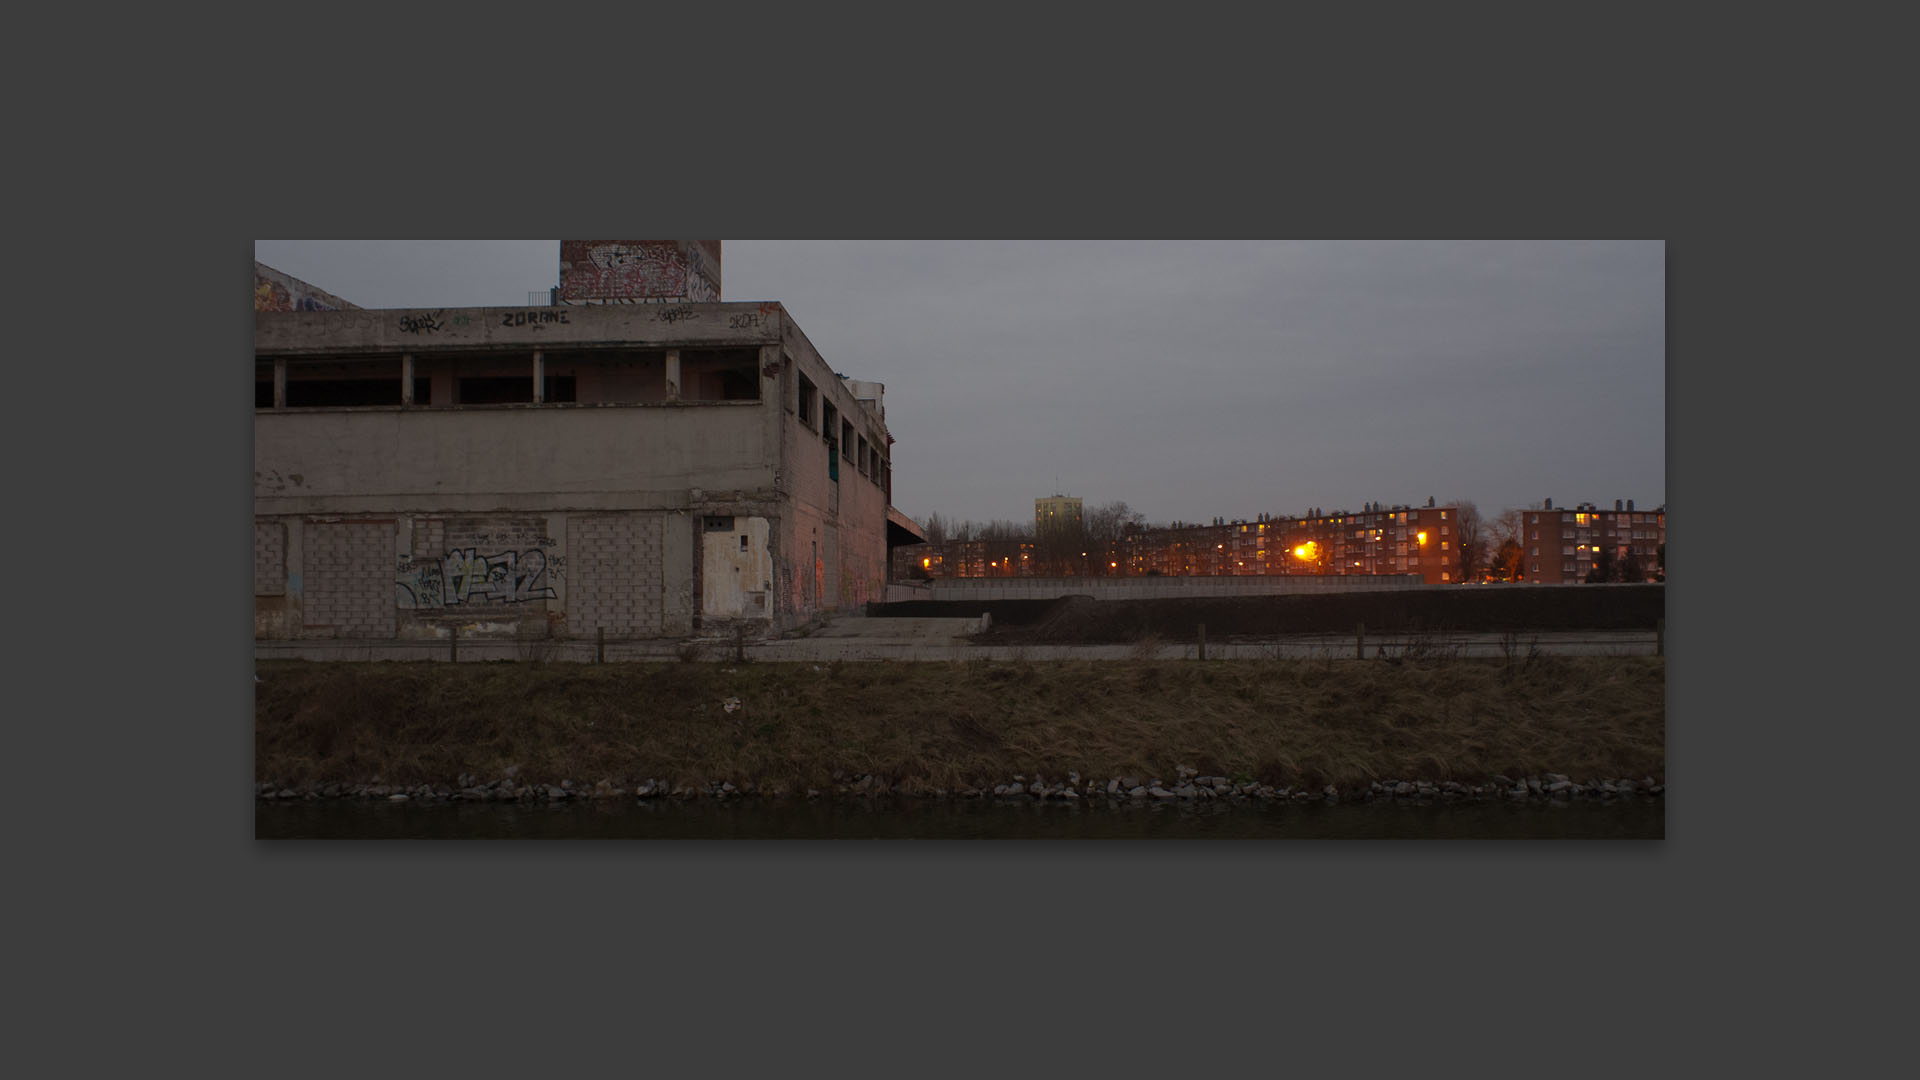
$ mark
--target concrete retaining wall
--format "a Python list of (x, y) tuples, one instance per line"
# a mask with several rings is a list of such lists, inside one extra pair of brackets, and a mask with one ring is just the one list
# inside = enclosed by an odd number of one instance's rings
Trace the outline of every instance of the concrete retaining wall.
[(1015, 599), (1050, 599), (1070, 595), (1084, 595), (1104, 600), (1330, 594), (1335, 593), (1397, 591), (1427, 588), (1454, 588), (1458, 586), (1426, 586), (1418, 574), (1376, 576), (1115, 578), (1016, 579), (1006, 580), (980, 579), (939, 580), (922, 585), (890, 585), (887, 600), (969, 601)]

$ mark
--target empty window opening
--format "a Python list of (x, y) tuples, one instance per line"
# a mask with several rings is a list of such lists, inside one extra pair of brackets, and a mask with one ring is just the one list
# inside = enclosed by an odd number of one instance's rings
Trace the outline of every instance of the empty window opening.
[(682, 398), (686, 400), (707, 401), (748, 401), (760, 399), (760, 375), (757, 349), (729, 349), (725, 350), (686, 350), (682, 352)]
[(814, 416), (817, 409), (817, 389), (809, 380), (802, 376), (798, 378), (797, 416), (811, 433), (814, 429)]
[(546, 353), (544, 363), (545, 373), (550, 380), (556, 377), (571, 377), (574, 381), (573, 397), (558, 399), (549, 394), (546, 400), (565, 400), (585, 404), (637, 404), (667, 401), (665, 352), (658, 350), (593, 350)]
[[(402, 405), (402, 385), (399, 357), (371, 360), (287, 365), (286, 404), (289, 408), (352, 407), (389, 407)], [(423, 378), (414, 378), (415, 403), (425, 403), (430, 382)], [(266, 382), (263, 407), (272, 407), (272, 385), (270, 375)], [(256, 378), (256, 402), (262, 401), (261, 380)]]
[(749, 545), (749, 537), (746, 535), (739, 535), (739, 549), (743, 552), (747, 552)]
[(836, 409), (830, 404), (823, 403), (822, 410), (823, 421), (821, 431), (824, 440), (831, 446), (837, 446), (839, 428), (838, 414)]
[[(458, 379), (456, 385), (456, 402), (463, 405), (533, 403), (533, 379), (530, 372), (525, 375), (515, 377), (501, 376), (463, 377)], [(547, 402), (575, 402), (576, 377), (549, 375), (544, 378), (544, 397)]]

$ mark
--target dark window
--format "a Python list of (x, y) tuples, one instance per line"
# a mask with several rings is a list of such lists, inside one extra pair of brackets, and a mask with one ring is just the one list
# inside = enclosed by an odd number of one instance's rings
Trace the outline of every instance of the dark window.
[(757, 349), (726, 349), (722, 350), (682, 350), (682, 399), (689, 400), (758, 400), (760, 396), (759, 354)]
[[(524, 376), (498, 377), (468, 377), (457, 380), (457, 402), (464, 405), (479, 404), (531, 403), (533, 399), (531, 374)], [(547, 402), (575, 402), (575, 376), (545, 376), (544, 395)]]
[[(394, 406), (401, 405), (401, 386), (399, 378), (384, 379), (289, 379), (286, 387), (288, 408), (321, 407)], [(430, 380), (415, 378), (415, 403), (425, 403), (430, 389)], [(266, 406), (271, 407), (271, 383), (267, 387)]]
[(797, 416), (810, 432), (814, 430), (813, 420), (817, 390), (809, 380), (802, 376), (797, 379), (799, 388), (797, 406)]

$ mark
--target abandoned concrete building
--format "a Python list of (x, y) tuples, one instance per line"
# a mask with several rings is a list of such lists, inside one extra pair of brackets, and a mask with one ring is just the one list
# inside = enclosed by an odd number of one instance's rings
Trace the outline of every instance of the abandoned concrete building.
[(891, 543), (919, 543), (919, 529), (891, 507), (892, 471), (881, 384), (839, 377), (779, 303), (719, 301), (719, 241), (562, 241), (561, 280), (544, 305), (421, 310), (279, 305), (276, 290), (339, 299), (256, 263), (255, 364), (255, 635), (258, 640), (680, 637), (741, 627), (767, 635), (884, 597)]

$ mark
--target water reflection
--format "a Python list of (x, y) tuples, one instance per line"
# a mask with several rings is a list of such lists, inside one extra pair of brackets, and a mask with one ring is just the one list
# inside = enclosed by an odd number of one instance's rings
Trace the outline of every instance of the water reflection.
[(807, 802), (612, 800), (548, 803), (401, 803), (328, 800), (255, 803), (256, 838), (385, 838), (982, 839), (1328, 838), (1364, 839), (1663, 838), (1664, 802), (1655, 798), (1611, 802), (1532, 801), (1319, 803), (1261, 803), (1140, 801), (935, 800), (882, 798)]

